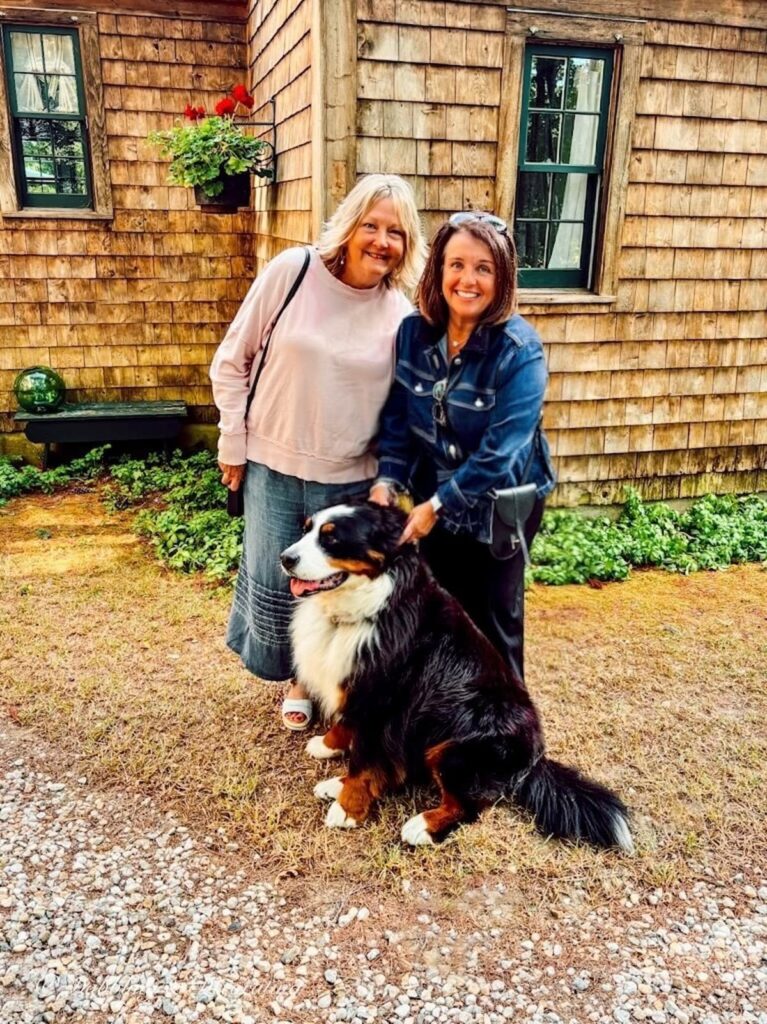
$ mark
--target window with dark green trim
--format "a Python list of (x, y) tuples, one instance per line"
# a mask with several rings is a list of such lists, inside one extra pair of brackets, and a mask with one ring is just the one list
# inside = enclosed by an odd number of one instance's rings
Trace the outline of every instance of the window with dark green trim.
[(78, 33), (76, 29), (9, 24), (2, 29), (10, 113), (14, 165), (18, 192), (22, 207), (87, 208), (92, 207), (92, 191), (83, 80)]
[(515, 235), (519, 256), (519, 283), (525, 287), (565, 288), (590, 287), (600, 194), (603, 178), (613, 60), (612, 50), (549, 45), (529, 45), (525, 50), (519, 160), (515, 206)]

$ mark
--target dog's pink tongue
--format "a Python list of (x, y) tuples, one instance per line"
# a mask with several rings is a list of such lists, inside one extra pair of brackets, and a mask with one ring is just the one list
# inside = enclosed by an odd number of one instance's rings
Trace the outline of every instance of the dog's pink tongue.
[(317, 581), (307, 581), (294, 578), (290, 578), (290, 589), (293, 596), (298, 597), (311, 592), (320, 588), (321, 583)]

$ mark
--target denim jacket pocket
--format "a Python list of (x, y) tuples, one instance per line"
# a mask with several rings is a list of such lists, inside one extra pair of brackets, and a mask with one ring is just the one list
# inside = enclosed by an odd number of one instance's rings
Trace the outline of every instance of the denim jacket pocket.
[(454, 387), (449, 393), (449, 403), (459, 408), (479, 413), (487, 413), (496, 405), (496, 394), (494, 390), (483, 388), (479, 388), (469, 385)]
[(416, 372), (406, 364), (398, 368), (396, 380), (406, 391), (408, 395), (408, 425), (413, 434), (430, 444), (434, 443), (436, 439), (436, 428), (434, 422), (432, 410), (433, 398), (432, 393), (435, 382), (420, 372)]
[(496, 394), (493, 390), (464, 387), (451, 390), (448, 395), (448, 412), (453, 429), (460, 438), (463, 449), (470, 451), (479, 446), (487, 429), (492, 412), (496, 404)]

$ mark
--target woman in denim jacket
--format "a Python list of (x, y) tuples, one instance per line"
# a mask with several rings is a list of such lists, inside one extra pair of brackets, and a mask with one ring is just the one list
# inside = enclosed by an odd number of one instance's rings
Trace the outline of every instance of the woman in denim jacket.
[(538, 497), (523, 530), (529, 547), (540, 525), (546, 495), (554, 488), (555, 478), (540, 421), (547, 375), (542, 344), (534, 328), (514, 311), (516, 294), (516, 252), (505, 222), (491, 214), (467, 212), (453, 215), (437, 232), (416, 296), (419, 311), (405, 318), (397, 336), (395, 381), (382, 413), (379, 441), (379, 473), (370, 498), (381, 503), (393, 502), (399, 490), (410, 489), (416, 502), (403, 533), (403, 542), (421, 541), (421, 550), (438, 581), (456, 597), (519, 677), (523, 679), (524, 555), (521, 549), (509, 560), (497, 560), (491, 555), (492, 491), (534, 481)]

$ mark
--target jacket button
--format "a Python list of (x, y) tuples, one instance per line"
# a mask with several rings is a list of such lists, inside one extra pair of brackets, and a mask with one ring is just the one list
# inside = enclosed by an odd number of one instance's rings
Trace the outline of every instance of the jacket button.
[(454, 365), (456, 366), (460, 366), (461, 364), (461, 358), (457, 356), (454, 360)]
[(454, 444), (450, 444), (448, 448), (448, 453), (451, 458), (456, 458), (457, 454), (457, 450)]
[(423, 392), (423, 386), (420, 382), (415, 384), (415, 391), (419, 393)]
[(478, 397), (475, 401), (475, 403), (474, 403), (476, 407), (480, 408), (484, 407), (484, 401), (480, 398)]

